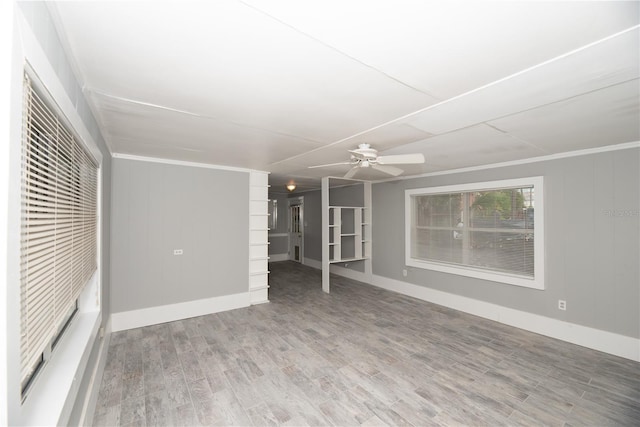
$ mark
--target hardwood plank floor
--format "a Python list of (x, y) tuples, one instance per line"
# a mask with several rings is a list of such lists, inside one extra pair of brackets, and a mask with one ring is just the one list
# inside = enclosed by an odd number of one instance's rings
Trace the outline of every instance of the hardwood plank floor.
[(93, 425), (256, 425), (396, 425), (419, 426), (442, 425), (592, 425), (640, 425), (640, 364), (535, 334), (333, 275), (331, 295), (321, 292), (321, 272), (292, 262), (270, 263), (271, 303), (112, 334)]

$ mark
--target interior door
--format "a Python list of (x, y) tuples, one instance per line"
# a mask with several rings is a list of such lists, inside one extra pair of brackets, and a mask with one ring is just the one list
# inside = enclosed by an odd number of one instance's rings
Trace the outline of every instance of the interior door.
[(304, 228), (303, 223), (303, 204), (302, 200), (291, 200), (289, 207), (289, 259), (301, 263), (303, 262), (303, 232)]

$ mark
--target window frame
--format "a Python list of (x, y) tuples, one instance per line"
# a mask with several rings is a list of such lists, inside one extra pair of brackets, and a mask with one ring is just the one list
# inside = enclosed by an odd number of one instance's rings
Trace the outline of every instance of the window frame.
[[(5, 332), (0, 340), (0, 360), (7, 369), (1, 370), (0, 374), (6, 374), (6, 393), (0, 393), (0, 413), (10, 425), (44, 425), (67, 424), (74, 409), (86, 404), (91, 397), (79, 396), (80, 390), (90, 381), (90, 377), (77, 377), (86, 372), (95, 357), (96, 346), (103, 318), (102, 283), (102, 225), (103, 155), (97, 138), (101, 137), (91, 115), (91, 111), (74, 79), (64, 81), (72, 87), (63, 85), (60, 75), (52, 66), (49, 57), (36, 37), (23, 9), (15, 6), (13, 16), (14, 36), (11, 43), (13, 54), (11, 65), (11, 105), (16, 107), (10, 110), (9, 157), (7, 227), (7, 285), (0, 298), (6, 310)], [(58, 343), (46, 367), (38, 375), (38, 379), (29, 389), (27, 398), (23, 400), (21, 395), (20, 366), (20, 289), (18, 285), (20, 278), (20, 211), (21, 155), (23, 100), (23, 75), (26, 70), (32, 78), (32, 83), (58, 107), (67, 123), (74, 129), (86, 148), (98, 163), (98, 191), (97, 270), (78, 299), (78, 312)], [(64, 57), (59, 65), (65, 74), (71, 72)], [(105, 334), (109, 333), (110, 325), (105, 316)], [(80, 423), (85, 415), (83, 410)]]
[[(405, 190), (405, 262), (406, 266), (458, 275), (540, 290), (545, 290), (544, 233), (544, 180), (542, 176), (529, 177), (452, 185), (411, 189)], [(414, 233), (413, 220), (413, 198), (417, 196), (508, 189), (527, 186), (533, 186), (534, 222), (534, 272), (533, 277), (522, 275), (493, 271), (469, 265), (465, 266), (415, 258), (411, 254)]]
[[(20, 276), (21, 322), (21, 397), (23, 402), (51, 358), (55, 348), (78, 311), (78, 300), (98, 268), (99, 180), (99, 165), (57, 104), (31, 70), (26, 66), (24, 73), (24, 91), (21, 176), (21, 272)], [(54, 265), (59, 262), (64, 266), (58, 272), (63, 279), (51, 278), (45, 283), (38, 279), (33, 280), (30, 276), (42, 276), (37, 271), (43, 267), (55, 271)], [(35, 335), (35, 343), (30, 340), (36, 329), (26, 326), (28, 318), (37, 322), (51, 316), (49, 327), (36, 326), (39, 335)], [(44, 230), (47, 247), (39, 250), (37, 256), (29, 255), (32, 246), (43, 247), (42, 228), (56, 225), (56, 230)], [(39, 284), (40, 291), (34, 292), (32, 281)], [(53, 299), (42, 297), (47, 288)], [(62, 306), (63, 310), (55, 314), (54, 307)], [(47, 217), (44, 224), (39, 217), (44, 213)], [(42, 336), (49, 337), (46, 342), (38, 341)], [(61, 230), (57, 229), (58, 221), (62, 221)], [(89, 185), (81, 184), (88, 177)]]

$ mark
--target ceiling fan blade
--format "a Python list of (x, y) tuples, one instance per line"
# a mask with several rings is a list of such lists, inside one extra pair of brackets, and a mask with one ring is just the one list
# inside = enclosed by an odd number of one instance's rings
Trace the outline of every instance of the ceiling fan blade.
[(353, 163), (346, 161), (348, 162), (343, 162), (326, 164), (311, 166), (307, 167), (310, 168), (316, 168), (327, 167), (343, 165), (350, 165)]
[(357, 172), (360, 168), (359, 166), (356, 166), (352, 168), (344, 175), (344, 178), (352, 178)]
[(425, 162), (425, 156), (421, 153), (415, 153), (413, 154), (402, 154), (398, 155), (378, 156), (377, 163), (382, 165), (385, 164), (420, 164)]
[(376, 164), (372, 164), (371, 167), (376, 170), (386, 173), (393, 176), (398, 176), (404, 172), (402, 169), (391, 166), (385, 166)]

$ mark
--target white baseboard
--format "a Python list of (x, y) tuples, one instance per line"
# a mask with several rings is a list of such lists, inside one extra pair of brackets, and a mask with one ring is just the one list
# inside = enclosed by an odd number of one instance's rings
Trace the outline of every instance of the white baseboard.
[(317, 269), (321, 270), (322, 268), (322, 262), (320, 261), (308, 258), (305, 258), (303, 261), (303, 265), (304, 265)]
[[(359, 271), (350, 269), (343, 267), (338, 264), (330, 264), (330, 272), (334, 274), (354, 280), (360, 281), (366, 283), (370, 283), (371, 281), (364, 272)], [(322, 262), (312, 259), (305, 259), (304, 265), (317, 269), (322, 270)]]
[(353, 280), (360, 281), (366, 283), (370, 283), (371, 279), (367, 277), (365, 273), (347, 268), (341, 266), (333, 263), (330, 267), (330, 272)]
[[(106, 364), (110, 338), (110, 319), (108, 325), (109, 333), (105, 332), (104, 336), (101, 338), (101, 342), (95, 368), (92, 374), (81, 416), (80, 415), (79, 426), (92, 425), (103, 375)], [(108, 330), (106, 326), (104, 330)]]
[(104, 336), (107, 336), (112, 333), (112, 318), (110, 315), (104, 328)]
[(396, 292), (447, 307), (529, 331), (621, 357), (640, 362), (640, 339), (630, 337), (567, 322), (493, 304), (412, 284), (381, 276), (373, 275), (371, 284), (378, 287)]
[(255, 288), (249, 290), (250, 293), (251, 305), (255, 305), (260, 304), (267, 303), (269, 302), (268, 297), (268, 292), (269, 286), (267, 285)]
[(249, 292), (237, 294), (215, 297), (180, 303), (134, 310), (125, 312), (113, 313), (111, 316), (111, 329), (114, 332), (163, 323), (194, 317), (240, 308), (247, 307), (251, 304), (251, 296)]
[(289, 256), (288, 253), (284, 253), (280, 254), (269, 254), (269, 262), (276, 262), (285, 261), (289, 260)]

